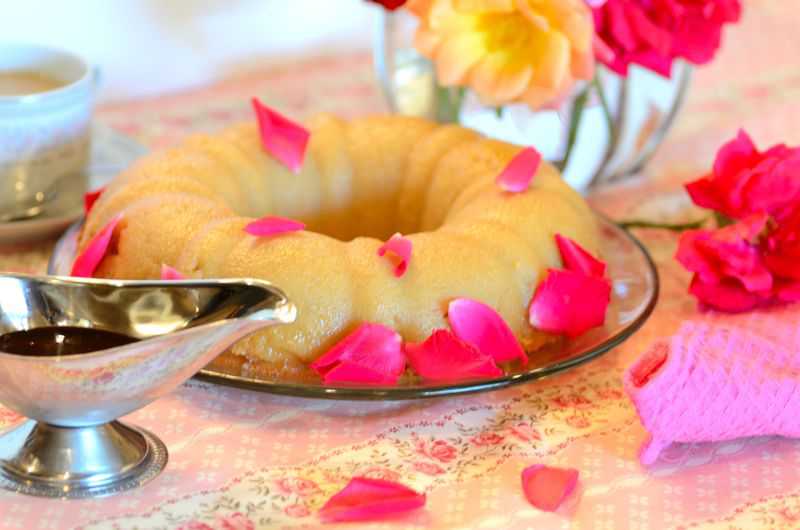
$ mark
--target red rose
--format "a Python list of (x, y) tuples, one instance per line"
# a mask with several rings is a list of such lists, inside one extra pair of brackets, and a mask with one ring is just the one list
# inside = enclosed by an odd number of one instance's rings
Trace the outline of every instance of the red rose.
[(778, 145), (763, 153), (758, 151), (745, 131), (740, 131), (737, 138), (728, 143), (718, 152), (712, 173), (708, 176), (688, 184), (686, 188), (692, 199), (697, 205), (718, 211), (733, 219), (742, 219), (751, 214), (764, 212), (772, 216), (779, 222), (800, 205), (800, 148), (789, 148), (784, 145)]
[(723, 146), (717, 155), (712, 174), (687, 185), (687, 190), (696, 204), (714, 210), (740, 222), (717, 230), (696, 230), (683, 233), (676, 257), (686, 268), (695, 273), (689, 291), (712, 308), (733, 312), (749, 310), (768, 302), (800, 302), (800, 149), (777, 145), (762, 153), (758, 151), (747, 134), (741, 130), (736, 139)]
[(665, 76), (669, 76), (674, 58), (683, 58), (694, 64), (705, 64), (711, 60), (720, 44), (722, 24), (739, 21), (741, 7), (738, 0), (609, 0), (603, 4), (593, 9), (597, 36), (602, 43), (603, 53), (598, 53), (598, 59), (614, 71), (625, 77), (630, 63), (635, 63)]
[(771, 297), (773, 285), (773, 279), (763, 260), (759, 246), (759, 238), (766, 228), (768, 219), (765, 214), (752, 216), (739, 223), (717, 230), (695, 230), (684, 232), (681, 237), (676, 259), (695, 274), (689, 291), (709, 306), (726, 311), (737, 312), (752, 309)]
[(457, 452), (455, 448), (444, 440), (436, 440), (431, 445), (428, 451), (429, 456), (443, 462), (448, 462), (456, 458)]
[(687, 269), (695, 273), (689, 292), (713, 308), (731, 312), (746, 311), (754, 308), (770, 298), (772, 294), (772, 275), (764, 263), (759, 246), (759, 238), (767, 226), (767, 216), (762, 214), (752, 216), (739, 223), (716, 230), (691, 230), (682, 234), (676, 257)]
[(398, 9), (404, 5), (407, 0), (368, 0), (368, 1), (382, 5), (386, 9), (392, 11)]
[(766, 214), (755, 214), (736, 224), (717, 230), (698, 230), (686, 232), (682, 236), (676, 258), (689, 270), (695, 273), (689, 291), (710, 307), (731, 312), (747, 311), (765, 303), (775, 301), (789, 302), (800, 301), (800, 203), (796, 211), (780, 222), (770, 221)]

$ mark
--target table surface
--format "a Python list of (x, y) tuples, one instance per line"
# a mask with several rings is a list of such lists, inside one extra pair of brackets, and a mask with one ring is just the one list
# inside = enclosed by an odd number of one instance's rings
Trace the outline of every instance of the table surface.
[[(696, 313), (695, 301), (685, 294), (689, 277), (673, 260), (677, 236), (660, 230), (639, 230), (638, 234), (657, 260), (663, 284), (662, 299), (651, 321), (627, 343), (596, 361), (551, 379), (502, 391), (457, 398), (395, 403), (356, 403), (286, 398), (193, 382), (127, 418), (159, 434), (170, 448), (170, 463), (162, 475), (142, 489), (107, 499), (83, 501), (51, 501), (0, 493), (0, 528), (177, 528), (192, 521), (213, 528), (314, 528), (320, 525), (314, 512), (354, 474), (395, 479), (428, 493), (427, 509), (371, 528), (573, 528), (577, 529), (738, 528), (800, 528), (800, 442), (776, 438), (743, 439), (724, 443), (675, 445), (650, 469), (641, 468), (635, 453), (646, 435), (622, 389), (620, 372), (656, 338), (670, 334), (681, 320)], [(800, 37), (790, 2), (748, 0), (744, 22), (730, 32), (718, 61), (696, 74), (689, 104), (644, 178), (592, 196), (593, 205), (618, 217), (679, 218), (693, 215), (679, 184), (707, 170), (720, 143), (744, 126), (763, 147), (775, 142), (800, 143), (800, 131), (793, 118), (800, 118), (800, 73), (794, 68)], [(323, 109), (350, 116), (383, 110), (366, 54), (313, 59), (287, 66), (266, 66), (253, 74), (190, 93), (103, 107), (99, 119), (155, 148), (169, 144), (190, 130), (213, 130), (228, 122), (251, 118), (248, 98), (254, 94), (298, 117)], [(579, 494), (557, 514), (542, 513), (528, 505), (521, 494), (519, 472), (534, 462), (579, 468), (581, 477)], [(42, 272), (52, 246), (50, 242), (0, 250), (0, 268), (13, 271)], [(18, 420), (0, 407), (0, 428)]]

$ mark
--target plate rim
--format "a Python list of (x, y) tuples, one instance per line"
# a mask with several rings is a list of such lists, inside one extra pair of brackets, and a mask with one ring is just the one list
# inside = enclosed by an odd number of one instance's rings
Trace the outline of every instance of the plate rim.
[[(539, 380), (587, 363), (607, 353), (624, 342), (636, 333), (650, 317), (658, 304), (661, 289), (659, 272), (655, 262), (644, 244), (627, 229), (619, 226), (608, 216), (592, 209), (600, 221), (628, 239), (638, 250), (644, 259), (653, 282), (653, 294), (640, 314), (627, 326), (611, 336), (587, 353), (548, 365), (495, 379), (424, 387), (332, 387), (293, 383), (277, 383), (205, 369), (200, 370), (193, 378), (200, 381), (269, 394), (315, 399), (363, 401), (403, 401), (458, 396), (503, 389)], [(56, 255), (72, 235), (76, 234), (83, 222), (83, 217), (71, 225), (58, 240), (49, 259), (47, 269), (49, 275), (54, 273)]]

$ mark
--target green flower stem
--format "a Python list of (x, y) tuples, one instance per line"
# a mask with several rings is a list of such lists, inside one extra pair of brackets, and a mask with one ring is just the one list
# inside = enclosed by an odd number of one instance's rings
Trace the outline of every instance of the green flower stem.
[(567, 144), (564, 156), (562, 160), (555, 164), (562, 173), (566, 168), (572, 155), (577, 138), (578, 130), (580, 126), (582, 115), (588, 101), (592, 85), (587, 85), (577, 96), (573, 102), (570, 117), (570, 121), (567, 139)]
[(714, 211), (713, 214), (718, 228), (722, 228), (731, 225), (735, 223), (735, 221), (729, 217), (717, 211)]
[(592, 82), (598, 96), (599, 101), (605, 117), (609, 136), (611, 139), (615, 133), (614, 120), (602, 82), (602, 70), (598, 67), (596, 71), (595, 76)]
[(709, 218), (705, 218), (690, 222), (673, 224), (674, 223), (660, 223), (643, 220), (636, 220), (620, 221), (615, 224), (625, 229), (638, 228), (646, 228), (661, 229), (678, 232), (682, 232), (687, 230), (698, 229), (705, 225)]
[(436, 92), (437, 105), (436, 106), (437, 120), (441, 123), (458, 123), (461, 108), (465, 94), (465, 87), (446, 87), (437, 85)]

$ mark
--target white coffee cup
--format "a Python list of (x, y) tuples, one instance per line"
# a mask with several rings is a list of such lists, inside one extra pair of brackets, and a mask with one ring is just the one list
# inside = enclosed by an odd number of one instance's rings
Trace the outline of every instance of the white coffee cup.
[(0, 95), (0, 218), (22, 217), (51, 200), (65, 187), (86, 189), (87, 181), (86, 168), (89, 160), (91, 133), (91, 120), (96, 82), (96, 74), (83, 59), (68, 52), (34, 44), (6, 43), (0, 42), (0, 74), (21, 71), (37, 73), (59, 82), (59, 86), (42, 92), (14, 95)]

